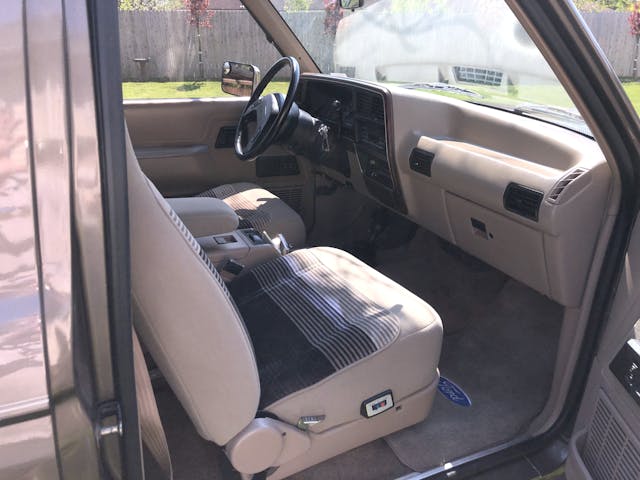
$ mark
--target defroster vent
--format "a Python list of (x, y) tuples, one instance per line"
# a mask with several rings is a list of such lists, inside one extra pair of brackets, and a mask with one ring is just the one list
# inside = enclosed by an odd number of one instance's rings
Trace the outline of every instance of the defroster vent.
[(510, 183), (507, 187), (504, 194), (503, 201), (505, 209), (529, 219), (537, 221), (540, 205), (543, 197), (543, 193), (525, 186), (514, 183)]
[(586, 172), (586, 169), (580, 168), (576, 168), (568, 174), (561, 179), (552, 189), (548, 196), (548, 200), (553, 203), (557, 203), (560, 197), (566, 188), (575, 180)]

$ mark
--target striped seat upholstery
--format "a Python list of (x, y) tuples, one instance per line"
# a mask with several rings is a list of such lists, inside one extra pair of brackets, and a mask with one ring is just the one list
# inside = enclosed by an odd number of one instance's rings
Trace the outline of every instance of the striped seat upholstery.
[(231, 284), (231, 291), (249, 332), (255, 351), (261, 386), (261, 409), (292, 393), (314, 384), (387, 346), (397, 338), (399, 331), (398, 318), (394, 312), (350, 287), (347, 279), (341, 278), (323, 264), (318, 253), (333, 250), (316, 248), (297, 251), (251, 270)]
[(239, 228), (254, 228), (260, 231), (264, 230), (268, 225), (272, 218), (270, 213), (264, 209), (257, 208), (256, 204), (245, 197), (242, 193), (257, 187), (251, 183), (244, 183), (229, 184), (223, 185), (209, 189), (197, 195), (199, 197), (207, 197), (216, 198), (225, 201), (238, 215), (240, 219)]
[[(268, 477), (277, 480), (350, 449), (423, 420), (429, 412), (438, 381), (437, 366), (442, 338), (442, 325), (436, 312), (426, 303), (380, 273), (345, 252), (327, 247), (298, 250), (248, 271), (227, 286), (183, 222), (140, 170), (131, 141), (126, 135), (133, 316), (137, 332), (199, 432), (206, 439), (222, 445), (237, 471), (249, 475), (277, 466)], [(251, 185), (227, 186), (214, 192), (242, 210), (245, 200), (270, 214), (268, 233), (284, 233), (291, 241), (303, 246), (305, 233), (301, 218), (273, 194)], [(363, 419), (362, 403), (383, 392), (395, 402), (375, 417)], [(304, 416), (323, 420), (308, 426), (306, 433), (295, 428)]]
[(305, 242), (306, 231), (301, 218), (294, 210), (278, 197), (254, 184), (245, 182), (228, 184), (212, 188), (198, 194), (199, 197), (210, 197), (222, 200), (234, 210), (239, 218), (239, 228), (254, 228), (260, 232), (265, 231), (273, 237), (281, 233), (285, 235), (289, 242), (297, 247), (303, 246)]

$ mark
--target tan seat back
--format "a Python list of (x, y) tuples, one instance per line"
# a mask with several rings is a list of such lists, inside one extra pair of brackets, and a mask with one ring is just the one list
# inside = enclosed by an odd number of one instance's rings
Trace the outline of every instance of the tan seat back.
[(135, 326), (142, 340), (202, 436), (221, 445), (225, 444), (255, 417), (260, 395), (259, 381), (253, 349), (242, 320), (222, 279), (193, 237), (157, 190), (141, 171), (127, 132), (126, 140), (131, 248), (131, 268)]

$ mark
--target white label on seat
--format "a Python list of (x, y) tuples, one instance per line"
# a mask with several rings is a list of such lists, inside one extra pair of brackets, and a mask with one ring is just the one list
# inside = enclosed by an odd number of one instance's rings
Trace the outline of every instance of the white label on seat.
[(365, 404), (365, 408), (367, 417), (371, 417), (379, 414), (393, 407), (394, 405), (393, 398), (390, 392), (386, 394), (370, 401)]

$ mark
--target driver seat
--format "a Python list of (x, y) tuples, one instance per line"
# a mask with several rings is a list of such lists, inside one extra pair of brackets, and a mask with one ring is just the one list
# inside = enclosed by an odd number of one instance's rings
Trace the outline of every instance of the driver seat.
[(126, 139), (133, 316), (135, 329), (201, 436), (223, 447), (232, 465), (247, 478), (258, 472), (272, 480), (282, 478), (351, 449), (424, 420), (431, 407), (439, 378), (437, 367), (442, 341), (442, 325), (438, 314), (424, 301), (347, 253), (331, 248), (300, 249), (247, 271), (227, 286), (196, 240), (140, 168), (127, 133)]
[(199, 197), (209, 197), (222, 200), (234, 210), (239, 218), (239, 228), (253, 228), (261, 232), (266, 231), (272, 238), (282, 233), (290, 245), (296, 248), (301, 248), (305, 245), (306, 237), (306, 230), (302, 219), (298, 213), (277, 196), (253, 183), (243, 182), (223, 185), (211, 188), (197, 195)]

